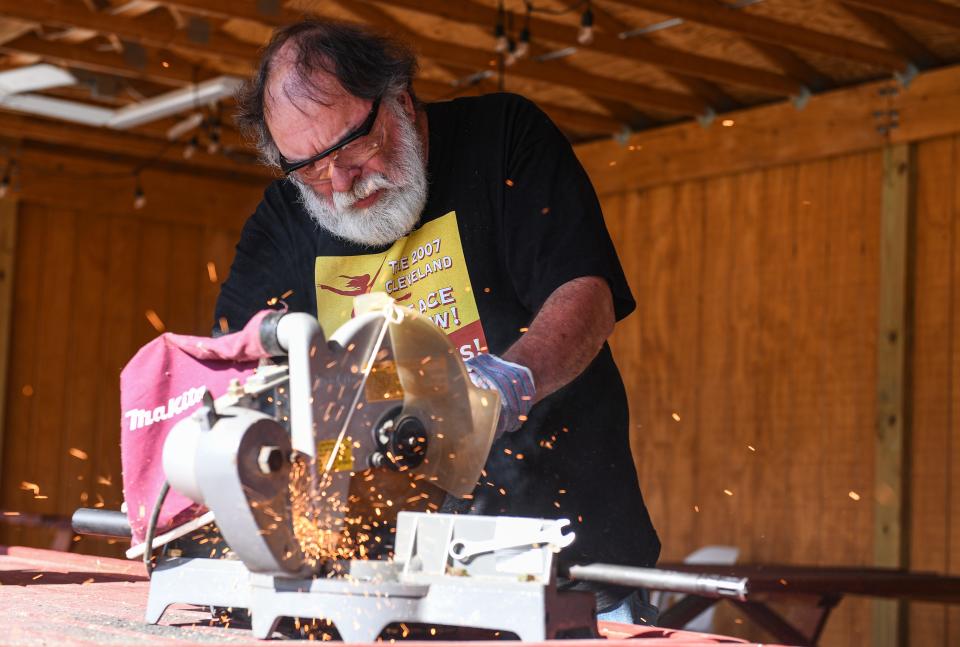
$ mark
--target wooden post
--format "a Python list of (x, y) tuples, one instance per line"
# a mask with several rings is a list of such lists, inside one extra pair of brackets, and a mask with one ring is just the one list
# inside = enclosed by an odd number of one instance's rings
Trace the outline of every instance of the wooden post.
[(5, 400), (9, 367), (9, 355), (11, 336), (13, 301), (13, 288), (17, 231), (17, 218), (18, 204), (16, 200), (0, 198), (0, 473), (2, 473), (3, 458), (2, 453), (6, 421), (5, 414)]
[[(912, 144), (901, 143), (887, 146), (884, 150), (880, 242), (880, 271), (877, 352), (877, 405), (876, 417), (874, 562), (877, 566), (901, 568), (907, 566), (908, 544), (908, 465), (909, 421), (907, 417), (909, 378), (906, 360), (911, 331), (909, 292), (913, 259), (914, 186), (915, 164)], [(874, 602), (872, 646), (905, 645), (907, 610), (904, 603), (897, 601)]]

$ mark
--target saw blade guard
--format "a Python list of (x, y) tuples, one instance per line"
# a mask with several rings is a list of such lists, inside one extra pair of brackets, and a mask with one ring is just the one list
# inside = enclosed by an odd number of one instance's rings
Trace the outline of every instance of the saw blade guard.
[(413, 417), (423, 424), (427, 439), (426, 455), (421, 463), (412, 469), (456, 498), (472, 493), (493, 443), (501, 402), (497, 392), (473, 386), (459, 353), (447, 336), (430, 320), (409, 309), (396, 305), (387, 294), (377, 293), (357, 298), (354, 305), (359, 316), (381, 316), (387, 325), (387, 341), (403, 396), (402, 410), (398, 419)]

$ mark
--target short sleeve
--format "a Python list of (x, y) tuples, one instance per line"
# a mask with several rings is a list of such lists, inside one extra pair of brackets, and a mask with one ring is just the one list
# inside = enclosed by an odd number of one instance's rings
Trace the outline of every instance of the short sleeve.
[(606, 279), (611, 289), (617, 321), (623, 318), (635, 309), (635, 303), (607, 229), (595, 190), (566, 138), (541, 110), (525, 99), (513, 97), (506, 110), (505, 177), (503, 178), (502, 245), (506, 252), (507, 269), (519, 298), (530, 311), (536, 312), (555, 289), (571, 280), (586, 276), (599, 276)]
[(254, 213), (244, 225), (227, 280), (223, 283), (216, 303), (213, 333), (217, 335), (241, 329), (252, 316), (262, 309), (278, 304), (281, 299), (292, 312), (310, 312), (313, 302), (311, 277), (312, 272), (308, 261), (305, 266), (303, 259), (309, 257), (304, 234), (297, 231), (288, 215), (279, 189), (275, 185), (268, 189)]

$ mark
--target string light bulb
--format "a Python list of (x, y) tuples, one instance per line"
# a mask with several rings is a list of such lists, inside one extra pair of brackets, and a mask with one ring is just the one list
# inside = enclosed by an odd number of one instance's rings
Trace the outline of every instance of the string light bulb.
[(495, 42), (494, 51), (498, 54), (506, 54), (509, 50), (510, 43), (506, 34), (505, 23), (505, 13), (502, 1), (498, 5), (498, 13), (497, 22), (494, 29)]
[(9, 191), (11, 183), (11, 173), (13, 165), (13, 161), (9, 161), (3, 175), (2, 179), (0, 179), (0, 198), (5, 198)]
[(527, 56), (529, 52), (530, 42), (530, 17), (532, 9), (532, 4), (527, 1), (526, 6), (527, 10), (524, 25), (520, 33), (517, 45), (513, 53), (515, 59), (520, 59)]
[(587, 7), (581, 17), (580, 27), (577, 38), (578, 43), (582, 45), (588, 45), (592, 43), (594, 36), (593, 31), (594, 17), (589, 1)]
[(192, 158), (198, 150), (199, 146), (199, 141), (198, 137), (194, 134), (188, 142), (183, 151), (182, 155), (184, 159), (188, 160)]
[(134, 192), (133, 206), (137, 211), (146, 206), (146, 197), (140, 181), (139, 175), (136, 175), (136, 182)]
[(221, 138), (219, 126), (215, 126), (211, 128), (209, 135), (209, 140), (207, 146), (207, 152), (210, 154), (215, 154), (220, 151), (221, 143)]

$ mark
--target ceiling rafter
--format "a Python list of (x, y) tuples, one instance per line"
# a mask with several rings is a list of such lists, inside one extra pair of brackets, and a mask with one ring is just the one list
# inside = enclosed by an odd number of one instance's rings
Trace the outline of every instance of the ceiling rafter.
[(256, 56), (257, 48), (240, 42), (217, 31), (213, 26), (207, 31), (205, 39), (191, 38), (188, 34), (189, 30), (178, 30), (172, 18), (159, 12), (155, 12), (135, 18), (128, 18), (101, 12), (96, 13), (88, 10), (81, 4), (69, 4), (62, 2), (24, 2), (20, 0), (0, 0), (0, 14), (51, 26), (79, 27), (96, 31), (102, 34), (115, 34), (121, 39), (162, 48), (176, 47), (194, 51), (207, 56), (232, 59), (249, 64)]
[[(786, 96), (801, 93), (800, 83), (785, 76), (764, 70), (703, 56), (657, 44), (645, 39), (620, 39), (615, 35), (598, 33), (589, 47), (592, 50), (704, 79), (746, 87), (776, 96)], [(496, 10), (469, 0), (460, 0), (456, 2), (436, 3), (429, 0), (390, 0), (390, 5), (435, 15), (451, 20), (491, 27), (495, 24), (497, 15)], [(533, 37), (564, 44), (575, 45), (579, 28), (541, 19), (531, 20), (531, 32)], [(366, 4), (378, 2), (383, 0), (354, 0)]]
[(172, 145), (165, 139), (132, 132), (118, 131), (53, 121), (39, 118), (7, 114), (0, 121), (0, 136), (19, 141), (34, 141), (47, 144), (62, 145), (66, 144), (76, 148), (150, 161), (155, 165), (162, 162), (198, 169), (262, 179), (271, 175), (268, 170), (255, 164), (254, 156), (248, 153), (243, 156), (250, 162), (238, 162), (220, 155), (211, 155), (199, 150), (191, 159), (188, 164), (183, 160), (180, 147)]
[[(603, 77), (580, 71), (575, 72), (552, 65), (528, 60), (519, 60), (509, 68), (512, 75), (574, 88), (591, 95), (606, 97), (676, 114), (695, 115), (705, 112), (707, 108), (705, 103), (693, 96)], [(378, 6), (353, 0), (348, 6), (341, 3), (347, 10), (373, 24), (386, 26), (399, 35), (410, 40), (419, 51), (428, 58), (466, 67), (475, 71), (490, 68), (491, 53), (480, 49), (457, 46), (416, 34), (410, 29), (395, 20)]]
[(610, 0), (623, 5), (647, 10), (728, 31), (776, 45), (797, 48), (843, 59), (853, 60), (896, 72), (906, 71), (909, 61), (898, 53), (868, 44), (740, 10), (728, 5), (707, 0)]
[[(71, 24), (95, 30), (102, 33), (114, 33), (124, 39), (160, 47), (175, 46), (212, 56), (226, 55), (243, 63), (251, 72), (258, 53), (257, 48), (211, 32), (207, 43), (197, 43), (172, 27), (172, 21), (153, 13), (134, 19), (127, 19), (100, 13), (89, 12), (80, 5), (71, 6), (60, 3), (39, 4), (23, 3), (18, 0), (0, 0), (0, 12), (20, 18), (46, 24)], [(590, 93), (626, 101), (676, 114), (695, 115), (705, 111), (706, 105), (695, 97), (671, 91), (618, 81), (584, 73), (570, 75), (553, 66), (526, 61), (521, 61), (511, 68), (516, 75), (585, 90)], [(487, 69), (490, 58), (489, 53), (483, 50), (453, 45), (442, 41), (416, 36), (415, 42), (419, 50), (429, 58), (460, 64), (475, 69)], [(370, 12), (383, 13), (373, 5), (365, 5), (355, 2), (347, 9), (354, 11), (364, 7)]]
[[(716, 111), (723, 111), (740, 107), (739, 103), (725, 92), (722, 88), (710, 81), (678, 72), (669, 70), (665, 72), (688, 89), (693, 94), (701, 98)], [(594, 5), (592, 9), (596, 25), (601, 29), (611, 34), (617, 34), (625, 32), (631, 29), (632, 25), (627, 24), (608, 12)], [(568, 7), (576, 6), (578, 0), (565, 0)]]
[(790, 49), (759, 40), (748, 38), (747, 43), (765, 57), (790, 75), (800, 80), (811, 90), (820, 91), (835, 85), (835, 81)]
[[(538, 106), (551, 117), (558, 125), (578, 132), (594, 134), (598, 133), (611, 134), (621, 131), (626, 126), (625, 122), (619, 121), (614, 117), (538, 101)], [(414, 88), (418, 95), (431, 100), (442, 100), (449, 99), (454, 94), (458, 95), (467, 94), (478, 89), (484, 80), (460, 87), (451, 84), (420, 78), (414, 80)], [(456, 74), (456, 70), (448, 66), (444, 67)]]
[[(192, 82), (205, 80), (217, 76), (218, 71), (196, 66), (167, 52), (153, 48), (145, 48), (145, 63), (143, 67), (133, 67), (119, 54), (111, 52), (99, 52), (89, 47), (71, 46), (42, 39), (34, 35), (27, 35), (10, 42), (0, 45), (0, 52), (7, 53), (36, 55), (48, 62), (64, 66), (128, 79), (143, 80), (175, 87), (182, 87)], [(571, 109), (547, 103), (540, 106), (561, 125), (580, 132), (593, 133), (612, 133), (620, 131), (625, 126), (621, 121), (596, 113)], [(417, 87), (427, 88), (423, 95), (436, 97), (449, 94), (455, 88), (451, 85), (433, 81), (417, 80)], [(162, 66), (165, 60), (169, 66)]]
[[(180, 87), (194, 81), (201, 81), (215, 76), (219, 73), (186, 62), (170, 53), (152, 48), (144, 48), (145, 59), (142, 66), (133, 65), (121, 54), (113, 52), (100, 52), (89, 47), (65, 45), (61, 43), (48, 41), (33, 35), (28, 35), (0, 45), (0, 51), (11, 53), (34, 54), (51, 63), (128, 78), (145, 80), (170, 86)], [(163, 66), (165, 60), (169, 65)]]
[(942, 62), (940, 58), (903, 28), (893, 19), (883, 14), (868, 10), (847, 2), (840, 2), (844, 9), (879, 37), (885, 41), (890, 48), (907, 58), (920, 69), (936, 66)]
[[(750, 88), (775, 96), (787, 96), (801, 93), (801, 84), (797, 81), (773, 72), (707, 57), (663, 46), (641, 39), (619, 39), (615, 35), (597, 33), (591, 46), (592, 50), (652, 65), (698, 78)], [(454, 2), (437, 2), (433, 0), (390, 0), (389, 5), (419, 12), (459, 22), (491, 27), (495, 24), (497, 14), (496, 10), (469, 0), (458, 0)], [(273, 25), (281, 25), (300, 18), (303, 14), (285, 9), (274, 15), (266, 15), (256, 9), (256, 3), (232, 2), (225, 0), (166, 0), (169, 4), (211, 15), (240, 17)], [(531, 21), (531, 31), (535, 37), (558, 43), (575, 44), (578, 31), (575, 27), (533, 17)], [(375, 5), (381, 0), (354, 0), (348, 8), (352, 11), (357, 4)]]
[(848, 4), (854, 5), (870, 10), (899, 17), (911, 18), (936, 24), (960, 30), (960, 7), (930, 0), (843, 0)]

